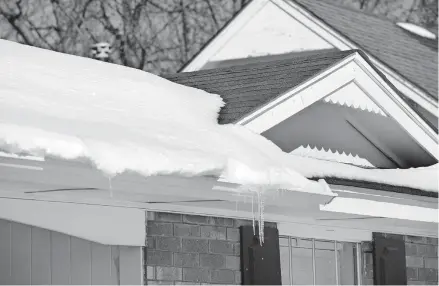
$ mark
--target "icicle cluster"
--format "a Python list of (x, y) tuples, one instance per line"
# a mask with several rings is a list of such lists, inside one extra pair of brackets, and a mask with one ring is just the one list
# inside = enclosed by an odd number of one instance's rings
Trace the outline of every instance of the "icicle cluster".
[[(256, 234), (256, 219), (258, 223), (258, 231), (259, 241), (261, 245), (264, 243), (264, 220), (265, 222), (264, 213), (265, 203), (264, 198), (265, 200), (264, 195), (265, 188), (260, 186), (252, 187), (247, 187), (247, 191), (251, 193), (251, 204), (252, 218), (253, 232), (255, 236)], [(257, 209), (255, 212), (254, 201), (254, 196), (256, 192), (257, 200)], [(257, 219), (256, 216), (256, 212), (257, 214)]]

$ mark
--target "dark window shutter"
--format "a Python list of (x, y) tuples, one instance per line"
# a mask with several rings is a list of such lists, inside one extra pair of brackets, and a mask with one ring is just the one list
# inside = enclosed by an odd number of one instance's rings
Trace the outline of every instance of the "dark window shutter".
[(373, 242), (374, 248), (373, 252), (374, 268), (374, 285), (407, 285), (406, 265), (405, 248), (405, 244), (402, 239), (392, 238), (385, 238), (382, 234), (374, 233), (373, 238)]
[[(241, 240), (241, 258), (242, 280), (242, 285), (281, 285), (280, 253), (279, 250), (279, 240), (278, 229), (271, 227), (264, 227), (264, 242), (261, 247), (259, 240), (259, 237), (253, 233), (253, 226), (241, 226), (240, 230)], [(258, 233), (258, 229), (256, 226), (256, 233)]]

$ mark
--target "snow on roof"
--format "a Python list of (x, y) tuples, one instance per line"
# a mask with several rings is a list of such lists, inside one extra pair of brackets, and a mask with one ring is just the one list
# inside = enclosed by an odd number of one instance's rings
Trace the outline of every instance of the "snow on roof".
[(338, 163), (286, 154), (270, 141), (242, 126), (234, 125), (218, 125), (217, 120), (219, 110), (224, 104), (220, 96), (197, 89), (181, 85), (142, 71), (108, 63), (54, 52), (0, 40), (0, 150), (8, 153), (53, 156), (69, 159), (88, 158), (101, 170), (111, 175), (128, 171), (135, 171), (145, 176), (173, 174), (188, 176), (213, 175), (237, 184), (262, 186), (266, 188), (303, 189), (310, 182), (304, 177), (315, 178), (333, 177), (362, 180), (437, 192), (437, 167), (405, 170), (369, 170)]
[(242, 185), (269, 185), (274, 188), (300, 189), (311, 182), (291, 168), (289, 158), (272, 142), (242, 126), (217, 124), (218, 111), (224, 104), (220, 96), (197, 89), (180, 85), (146, 72), (121, 66), (59, 53), (0, 40), (0, 150), (15, 153), (29, 152), (34, 155), (47, 155), (70, 159), (87, 158), (103, 171), (111, 175), (127, 171), (134, 171), (146, 176), (153, 175), (177, 174), (187, 176), (214, 175)]
[(313, 158), (299, 156), (289, 153), (293, 166), (299, 173), (308, 178), (336, 178), (350, 180), (354, 180), (378, 183), (395, 186), (406, 187), (438, 193), (439, 164), (437, 164), (427, 167), (404, 169), (371, 169), (358, 167), (353, 165)]

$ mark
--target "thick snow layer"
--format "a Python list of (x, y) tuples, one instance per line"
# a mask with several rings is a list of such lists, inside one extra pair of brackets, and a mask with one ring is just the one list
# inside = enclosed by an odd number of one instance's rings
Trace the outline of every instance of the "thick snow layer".
[(127, 171), (134, 171), (146, 176), (161, 174), (178, 174), (187, 176), (208, 175), (222, 176), (228, 181), (244, 185), (265, 186), (275, 188), (300, 189), (310, 182), (294, 170), (290, 158), (271, 142), (241, 126), (217, 124), (218, 112), (224, 103), (220, 97), (200, 90), (176, 84), (146, 72), (84, 58), (67, 55), (0, 40), (0, 150), (15, 153), (28, 152), (33, 155), (55, 156), (67, 159), (89, 159), (100, 169), (111, 175)]
[(367, 169), (347, 164), (322, 160), (321, 159), (307, 158), (291, 154), (290, 157), (295, 169), (304, 176), (308, 178), (328, 178), (330, 177), (351, 180), (355, 180), (379, 183), (395, 186), (407, 187), (434, 192), (438, 192), (439, 163), (429, 167), (405, 169)]

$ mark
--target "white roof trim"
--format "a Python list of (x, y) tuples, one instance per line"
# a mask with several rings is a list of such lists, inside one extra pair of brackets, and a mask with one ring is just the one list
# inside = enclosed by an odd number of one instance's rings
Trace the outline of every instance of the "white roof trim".
[[(316, 18), (307, 11), (292, 1), (278, 0), (254, 0), (248, 4), (240, 14), (204, 48), (181, 72), (186, 72), (195, 71), (201, 69), (217, 51), (223, 47), (252, 17), (270, 1), (289, 14), (296, 20), (306, 26), (324, 40), (338, 49), (343, 50), (357, 49), (361, 48), (350, 41), (350, 40), (341, 35), (323, 22)], [(400, 75), (389, 68), (383, 63), (371, 55), (368, 55), (375, 66), (384, 72), (390, 81), (402, 92), (436, 117), (438, 116), (437, 107), (438, 109), (438, 103), (425, 93)]]
[(3, 219), (62, 233), (98, 243), (108, 245), (145, 246), (146, 236), (146, 218), (145, 211), (140, 209), (118, 207), (65, 202), (47, 201), (19, 198), (6, 198), (0, 198), (0, 218)]
[(379, 107), (389, 116), (393, 118), (412, 136), (414, 140), (428, 152), (437, 159), (439, 158), (437, 146), (438, 140), (437, 136), (434, 132), (400, 97), (363, 58), (360, 54), (354, 53), (330, 68), (287, 92), (255, 111), (247, 115), (236, 123), (246, 126), (255, 132), (262, 133), (309, 106), (314, 103), (330, 95), (334, 92), (348, 84), (354, 82), (364, 90), (375, 104)]
[(327, 152), (324, 148), (320, 149), (320, 150), (316, 147), (313, 148), (308, 145), (305, 148), (302, 144), (301, 146), (297, 148), (290, 152), (290, 154), (318, 159), (333, 161), (341, 163), (345, 163), (354, 165), (358, 166), (374, 168), (374, 166), (366, 159), (358, 156), (358, 154), (352, 155), (351, 153), (347, 154), (344, 151), (341, 153), (337, 151), (333, 151), (329, 148)]
[(438, 223), (438, 210), (433, 208), (429, 208), (417, 206), (407, 205), (363, 199), (355, 198), (335, 197), (330, 203), (320, 206), (320, 210), (324, 211), (368, 216), (375, 217), (379, 217), (414, 221), (432, 223)]

